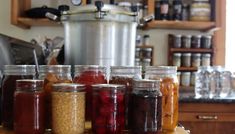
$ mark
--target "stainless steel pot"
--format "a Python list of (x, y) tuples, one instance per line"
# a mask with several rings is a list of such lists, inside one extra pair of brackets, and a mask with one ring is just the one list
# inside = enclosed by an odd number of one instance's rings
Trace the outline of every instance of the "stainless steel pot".
[(94, 5), (79, 6), (75, 10), (69, 11), (64, 11), (60, 19), (64, 26), (65, 38), (65, 64), (69, 64), (73, 65), (78, 64), (83, 65), (94, 64), (107, 66), (116, 65), (134, 65), (135, 49), (135, 43), (137, 24), (138, 18), (136, 17), (136, 13), (128, 11), (124, 8), (108, 4), (104, 4), (100, 1), (96, 1)]

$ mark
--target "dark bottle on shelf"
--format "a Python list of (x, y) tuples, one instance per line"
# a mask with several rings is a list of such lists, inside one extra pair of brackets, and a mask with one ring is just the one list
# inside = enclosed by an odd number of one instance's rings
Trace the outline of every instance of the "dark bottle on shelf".
[(162, 0), (160, 1), (161, 9), (161, 20), (167, 20), (169, 15), (168, 14), (169, 8), (169, 4), (168, 0)]
[(161, 5), (160, 0), (155, 0), (155, 20), (160, 20), (161, 18)]
[(173, 20), (181, 20), (182, 18), (182, 1), (180, 0), (174, 0), (173, 3)]

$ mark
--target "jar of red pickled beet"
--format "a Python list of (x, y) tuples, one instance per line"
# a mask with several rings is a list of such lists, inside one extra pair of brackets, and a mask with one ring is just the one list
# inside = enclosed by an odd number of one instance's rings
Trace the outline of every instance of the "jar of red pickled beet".
[(163, 66), (155, 67), (151, 66), (153, 67), (147, 67), (146, 71), (145, 76), (146, 79), (159, 80), (161, 81), (160, 86), (160, 90), (162, 94), (162, 128), (164, 132), (171, 132), (175, 131), (176, 127), (178, 123), (178, 107), (179, 87), (179, 82), (177, 76), (177, 67), (175, 66)]
[(132, 91), (133, 80), (136, 79), (141, 79), (141, 74), (142, 70), (141, 66), (111, 66), (110, 70), (110, 79), (109, 83), (114, 84), (118, 84), (125, 85), (126, 87), (126, 92), (125, 90), (126, 95), (125, 97), (126, 105), (125, 103), (126, 108), (125, 115), (125, 126), (127, 130), (128, 128), (128, 106), (130, 95), (130, 94)]
[(129, 119), (130, 133), (135, 134), (151, 134), (155, 133), (156, 134), (161, 132), (162, 128), (162, 95), (160, 91), (160, 81), (156, 80), (135, 80), (134, 83), (129, 106)]
[(83, 84), (87, 87), (85, 88), (86, 94), (86, 111), (85, 113), (86, 117), (86, 121), (91, 121), (92, 109), (92, 89), (91, 85), (96, 84), (103, 84), (107, 83), (106, 80), (106, 68), (101, 66), (95, 65), (75, 65), (75, 75), (73, 79), (73, 81), (74, 83)]
[(125, 127), (125, 123), (124, 125), (125, 119), (125, 86), (123, 85), (109, 84), (98, 84), (96, 85), (92, 85), (93, 90), (92, 95), (92, 129), (93, 133), (98, 134), (121, 134)]
[(45, 132), (45, 93), (43, 90), (43, 80), (23, 79), (21, 80), (17, 80), (16, 83), (16, 90), (14, 96), (14, 129), (15, 133), (20, 134), (44, 134)]
[(52, 112), (51, 111), (51, 93), (53, 89), (52, 85), (54, 84), (61, 83), (72, 83), (71, 70), (71, 66), (69, 65), (40, 65), (39, 68), (39, 79), (44, 80), (44, 90), (46, 94), (46, 127), (47, 131), (51, 131), (52, 124), (51, 117)]
[(52, 130), (54, 134), (84, 134), (85, 124), (85, 85), (69, 83), (61, 83), (59, 84), (53, 84), (52, 101)]
[(35, 66), (33, 65), (5, 65), (4, 68), (4, 77), (2, 83), (2, 123), (3, 127), (9, 129), (13, 129), (13, 123), (14, 117), (13, 119), (14, 109), (13, 111), (14, 103), (14, 93), (16, 89), (16, 80), (21, 79), (33, 79), (35, 76)]

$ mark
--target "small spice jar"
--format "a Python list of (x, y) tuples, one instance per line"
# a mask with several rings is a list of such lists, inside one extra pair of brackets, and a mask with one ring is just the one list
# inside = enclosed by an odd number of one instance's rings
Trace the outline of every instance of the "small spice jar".
[(143, 38), (143, 45), (149, 45), (150, 43), (150, 35), (144, 35)]
[(193, 53), (192, 56), (192, 60), (191, 58), (192, 63), (192, 67), (199, 67), (201, 64), (201, 54), (199, 53)]
[(182, 66), (185, 67), (190, 67), (191, 65), (191, 53), (183, 53), (182, 56)]
[(182, 21), (188, 21), (189, 19), (189, 12), (190, 6), (187, 4), (183, 4), (182, 9)]
[(173, 66), (175, 66), (180, 67), (181, 65), (181, 53), (174, 53), (173, 56)]
[(167, 20), (168, 18), (169, 5), (169, 1), (167, 0), (162, 0), (160, 1), (161, 9), (161, 20)]
[(179, 35), (173, 35), (173, 47), (176, 48), (181, 48), (181, 38), (182, 36), (178, 34)]
[(92, 90), (93, 88), (92, 95), (92, 103), (92, 129), (93, 133), (98, 134), (120, 134), (125, 128), (125, 85), (107, 84), (98, 84), (96, 85), (92, 85)]
[(190, 84), (191, 86), (195, 86), (195, 84), (196, 76), (197, 72), (192, 72), (191, 75)]
[(202, 54), (202, 66), (210, 66), (211, 64), (211, 54)]
[(161, 18), (161, 5), (160, 1), (162, 0), (155, 0), (155, 20), (160, 20)]
[(135, 66), (141, 66), (142, 63), (141, 62), (140, 58), (135, 58)]
[(16, 90), (14, 94), (14, 129), (15, 133), (20, 134), (44, 134), (45, 132), (45, 94), (43, 90), (43, 80), (23, 79), (21, 80), (17, 80), (16, 83)]
[(151, 59), (143, 59), (142, 62), (143, 71), (145, 71), (145, 68), (149, 66), (151, 66)]
[(153, 133), (157, 133), (161, 132), (162, 126), (162, 95), (160, 91), (160, 81), (158, 80), (135, 80), (134, 83), (133, 91), (131, 94), (131, 101), (129, 106), (130, 110), (130, 115), (129, 119), (130, 125), (130, 129), (131, 133), (138, 134)]
[(180, 0), (174, 0), (173, 3), (173, 20), (181, 20), (182, 18), (182, 1)]
[(211, 6), (209, 2), (209, 0), (193, 0), (192, 5), (191, 3), (190, 14), (190, 20), (193, 21), (210, 21), (211, 11)]
[(191, 46), (193, 48), (200, 48), (201, 46), (201, 35), (194, 35), (193, 37), (192, 35)]
[(183, 36), (182, 37), (182, 48), (191, 48), (191, 40), (192, 36), (190, 35), (185, 35)]
[(209, 48), (207, 49), (211, 48), (211, 47), (212, 43), (211, 45), (212, 40), (211, 42), (212, 36), (208, 35), (206, 36), (202, 36), (201, 41), (202, 48)]
[(52, 99), (52, 129), (53, 133), (58, 134), (71, 134), (73, 133), (82, 134), (84, 133), (85, 125), (85, 85), (76, 84), (68, 83), (61, 83), (59, 84), (54, 84), (53, 86)]
[(16, 80), (23, 79), (33, 79), (35, 76), (35, 66), (33, 65), (4, 65), (4, 75), (2, 83), (2, 88), (1, 86), (2, 91), (1, 96), (2, 94), (2, 123), (3, 127), (7, 129), (12, 130), (14, 125), (13, 126), (14, 116), (14, 93), (16, 89)]
[(152, 48), (142, 48), (142, 51), (141, 49), (142, 54), (141, 54), (143, 58), (151, 58), (152, 56)]
[(190, 86), (190, 77), (191, 73), (189, 72), (182, 72), (181, 75), (181, 85), (184, 86)]
[(140, 53), (141, 55), (140, 51), (141, 49), (140, 48), (136, 48), (135, 51), (135, 57), (141, 57), (141, 56)]

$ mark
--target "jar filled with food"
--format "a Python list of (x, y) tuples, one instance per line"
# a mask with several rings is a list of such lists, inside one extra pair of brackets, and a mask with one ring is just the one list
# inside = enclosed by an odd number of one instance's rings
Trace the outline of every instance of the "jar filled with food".
[(201, 35), (194, 35), (193, 37), (192, 35), (191, 46), (193, 48), (201, 48)]
[(181, 48), (181, 38), (182, 36), (178, 34), (179, 35), (174, 35), (173, 38), (173, 47), (176, 48)]
[(143, 38), (143, 45), (149, 45), (150, 43), (150, 35), (144, 35)]
[(125, 128), (125, 85), (107, 84), (98, 84), (96, 85), (92, 85), (92, 90), (93, 88), (92, 95), (92, 129), (93, 133), (98, 134), (121, 134), (122, 132)]
[(126, 89), (125, 94), (126, 92), (125, 99), (126, 100), (125, 105), (126, 106), (125, 109), (126, 109), (125, 113), (126, 119), (125, 117), (126, 121), (125, 124), (127, 129), (128, 127), (128, 107), (130, 95), (131, 91), (132, 93), (133, 85), (133, 80), (136, 79), (141, 79), (141, 75), (142, 71), (141, 66), (111, 66), (110, 79), (109, 83), (114, 84), (118, 84), (125, 85), (126, 87)]
[(51, 113), (52, 115), (51, 108), (51, 93), (53, 90), (52, 84), (63, 83), (72, 83), (71, 70), (71, 66), (69, 65), (40, 65), (39, 68), (39, 79), (44, 80), (44, 88), (46, 95), (46, 127), (47, 131), (51, 131), (51, 122), (52, 124), (51, 117)]
[(192, 62), (192, 67), (199, 67), (201, 64), (201, 54), (199, 53), (193, 53), (192, 56), (192, 60), (191, 58)]
[(178, 107), (179, 87), (179, 83), (177, 77), (177, 67), (173, 66), (163, 66), (155, 67), (151, 66), (153, 67), (147, 67), (146, 70), (145, 77), (146, 79), (159, 80), (161, 81), (160, 88), (160, 90), (162, 94), (162, 119), (162, 125), (163, 131), (170, 132), (176, 131), (175, 130), (178, 123)]
[(193, 21), (210, 21), (211, 17), (211, 6), (209, 0), (193, 0), (192, 5), (191, 3), (190, 14), (190, 20)]
[(167, 0), (162, 0), (160, 1), (161, 9), (161, 20), (167, 20), (168, 18), (169, 5), (169, 1)]
[(212, 44), (210, 43), (212, 43), (211, 39), (212, 41), (212, 36), (208, 35), (206, 36), (202, 36), (201, 41), (202, 48), (209, 48), (207, 49), (211, 48)]
[(182, 56), (182, 66), (185, 67), (190, 67), (191, 65), (191, 53), (183, 53)]
[(180, 67), (181, 65), (181, 53), (174, 53), (173, 56), (173, 66), (175, 66)]
[(35, 76), (35, 66), (33, 65), (4, 65), (4, 69), (3, 73), (4, 75), (2, 83), (2, 124), (4, 128), (12, 130), (13, 129), (14, 113), (13, 106), (14, 108), (14, 93), (16, 89), (16, 80), (23, 79), (33, 79)]
[(192, 72), (191, 75), (190, 84), (191, 86), (195, 86), (195, 84), (196, 76), (197, 72)]
[(182, 48), (191, 48), (191, 40), (192, 36), (190, 35), (185, 35), (183, 36), (182, 37)]
[(142, 48), (141, 52), (142, 50), (142, 54), (141, 54), (143, 58), (151, 58), (152, 56), (152, 48)]
[(94, 84), (102, 84), (107, 83), (106, 78), (106, 68), (102, 66), (94, 65), (75, 65), (75, 77), (74, 75), (73, 81), (74, 83), (83, 84), (87, 87), (85, 88), (86, 94), (86, 115), (86, 121), (91, 121), (92, 111), (92, 87), (90, 87)]
[(131, 133), (135, 134), (160, 133), (162, 129), (162, 95), (160, 91), (160, 81), (158, 80), (135, 80), (134, 83), (133, 90), (131, 94), (131, 99), (129, 107), (130, 108), (129, 119), (130, 125), (130, 129)]
[(16, 90), (14, 94), (14, 129), (15, 133), (20, 134), (44, 134), (45, 132), (45, 94), (43, 90), (43, 80), (23, 79), (16, 81)]
[(202, 64), (200, 65), (205, 66), (210, 66), (211, 64), (211, 54), (202, 54)]
[(56, 134), (82, 134), (84, 133), (85, 125), (85, 85), (68, 83), (61, 83), (57, 84), (53, 84), (52, 101), (52, 132)]
[(174, 0), (173, 3), (173, 20), (181, 20), (182, 18), (182, 1), (180, 0)]
[(186, 86), (189, 87), (190, 85), (190, 79), (191, 73), (189, 72), (182, 72), (181, 75), (181, 84), (182, 86)]

